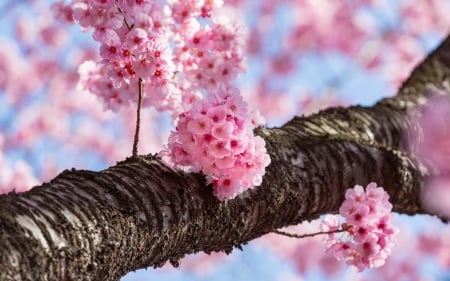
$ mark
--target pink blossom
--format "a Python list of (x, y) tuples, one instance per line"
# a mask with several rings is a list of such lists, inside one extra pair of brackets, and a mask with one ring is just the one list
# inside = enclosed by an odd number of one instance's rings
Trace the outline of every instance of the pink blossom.
[(83, 27), (86, 28), (91, 26), (91, 12), (89, 7), (87, 3), (77, 2), (72, 5), (72, 9), (73, 19)]
[(215, 44), (216, 48), (221, 51), (228, 51), (232, 50), (242, 44), (242, 43), (236, 40), (239, 38), (239, 31), (237, 27), (232, 25), (231, 23), (224, 18), (219, 18), (221, 19), (216, 20), (216, 24), (212, 28), (211, 33), (212, 39)]
[(153, 25), (153, 21), (151, 17), (147, 14), (143, 12), (137, 12), (134, 16), (134, 24), (136, 28), (140, 28), (144, 30), (152, 30)]
[(208, 148), (208, 152), (213, 156), (216, 158), (221, 158), (230, 155), (231, 151), (230, 150), (229, 144), (226, 141), (222, 140), (214, 140), (209, 144)]
[(100, 56), (105, 59), (110, 60), (116, 60), (119, 58), (119, 54), (121, 47), (121, 41), (117, 33), (113, 30), (106, 30), (103, 39), (103, 43), (100, 48)]
[(354, 231), (353, 229), (353, 240), (359, 243), (362, 241), (366, 240), (367, 236), (373, 232), (374, 226), (369, 224), (365, 225), (358, 226)]
[(232, 151), (234, 155), (236, 155), (242, 153), (246, 150), (248, 143), (248, 136), (244, 136), (240, 139), (234, 138), (230, 138), (230, 148)]
[(320, 224), (320, 229), (322, 232), (331, 232), (331, 233), (328, 234), (328, 238), (327, 241), (333, 241), (334, 235), (336, 235), (332, 232), (334, 231), (338, 230), (340, 225), (338, 218), (335, 216), (330, 215), (326, 215)]
[(177, 0), (175, 1), (170, 1), (172, 2), (170, 6), (172, 14), (173, 19), (174, 18), (175, 22), (180, 24), (183, 23), (192, 17), (198, 14), (199, 6), (199, 1), (195, 0)]
[(211, 47), (212, 42), (210, 39), (210, 32), (204, 29), (200, 29), (195, 33), (191, 39), (192, 40), (187, 41), (187, 46), (193, 49), (194, 50), (202, 50), (204, 51)]
[(143, 45), (147, 43), (147, 33), (144, 29), (140, 28), (135, 28), (126, 34), (125, 43), (131, 50), (136, 50), (140, 49)]
[(219, 106), (210, 107), (207, 111), (206, 113), (213, 123), (220, 124), (224, 122), (226, 117), (228, 113), (228, 111), (226, 107), (218, 105)]
[(353, 244), (349, 242), (343, 242), (338, 240), (333, 243), (330, 244), (329, 251), (333, 252), (337, 260), (344, 260), (348, 258), (353, 258), (355, 252), (354, 248), (354, 244)]
[(369, 212), (370, 211), (369, 207), (361, 204), (357, 205), (354, 212), (350, 215), (346, 217), (349, 223), (356, 226), (360, 226), (365, 224), (368, 218)]
[(225, 122), (223, 123), (217, 124), (213, 126), (211, 130), (212, 136), (213, 136), (218, 139), (228, 139), (234, 130), (234, 125), (230, 122)]
[(147, 13), (151, 10), (152, 6), (152, 1), (148, 0), (118, 0), (118, 6), (122, 9), (128, 13), (132, 14), (140, 11), (141, 12)]
[(246, 112), (243, 109), (247, 107), (247, 103), (243, 100), (242, 96), (238, 95), (233, 95), (226, 99), (226, 105), (229, 111), (232, 112), (233, 116), (235, 116), (241, 118), (243, 117), (241, 116), (245, 116)]
[(366, 194), (363, 187), (359, 185), (354, 185), (356, 186), (352, 189), (347, 189), (345, 197), (349, 199), (350, 199), (356, 203), (360, 203), (366, 200)]
[(356, 208), (355, 203), (351, 201), (345, 200), (342, 204), (339, 210), (339, 213), (344, 217), (352, 215), (355, 212)]
[(219, 178), (215, 186), (214, 193), (220, 200), (224, 200), (226, 199), (235, 197), (239, 192), (239, 187), (240, 189), (239, 182), (234, 178), (225, 176), (220, 178)]
[(205, 116), (201, 115), (191, 120), (187, 123), (187, 130), (193, 133), (194, 134), (202, 135), (211, 132), (212, 123), (210, 118), (209, 118)]
[(236, 160), (234, 157), (230, 156), (224, 156), (226, 157), (219, 158), (215, 158), (214, 162), (217, 168), (223, 170), (231, 168), (235, 166), (235, 162)]
[[(359, 243), (357, 248), (359, 253), (365, 261), (369, 262), (370, 259), (377, 255), (377, 254), (380, 250), (381, 247), (378, 243), (378, 238), (376, 235), (372, 234), (371, 235), (367, 235), (365, 239), (361, 242)], [(367, 266), (369, 265), (368, 263)]]
[(135, 60), (133, 60), (132, 65), (132, 66), (134, 70), (138, 76), (144, 79), (146, 79), (152, 75), (156, 71), (156, 67), (154, 61), (148, 56), (144, 54), (142, 56), (142, 54), (138, 56), (137, 56)]

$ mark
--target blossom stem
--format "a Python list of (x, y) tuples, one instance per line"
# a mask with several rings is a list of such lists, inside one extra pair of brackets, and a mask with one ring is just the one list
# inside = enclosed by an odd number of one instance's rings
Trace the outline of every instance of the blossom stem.
[(124, 18), (124, 22), (126, 26), (128, 29), (129, 30), (130, 30), (135, 26), (133, 25), (130, 26), (126, 19), (125, 15), (122, 10), (123, 9), (118, 8), (118, 10), (122, 15)]
[(143, 87), (143, 82), (142, 78), (138, 78), (138, 100), (136, 118), (136, 124), (134, 140), (132, 154), (133, 158), (136, 158), (138, 154), (139, 131), (140, 129), (140, 115), (142, 99)]
[(273, 233), (285, 236), (292, 238), (301, 238), (312, 237), (317, 235), (330, 234), (344, 232), (349, 230), (346, 229), (337, 229), (339, 230), (327, 231), (322, 231), (313, 233), (303, 234), (294, 234), (286, 232), (279, 230), (274, 230), (272, 231)]

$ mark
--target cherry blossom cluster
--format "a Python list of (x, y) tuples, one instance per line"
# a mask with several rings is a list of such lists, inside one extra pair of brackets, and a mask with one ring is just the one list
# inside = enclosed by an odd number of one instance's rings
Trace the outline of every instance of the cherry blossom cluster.
[(391, 253), (391, 249), (394, 244), (394, 236), (398, 231), (396, 227), (392, 225), (392, 220), (391, 216), (392, 204), (389, 203), (389, 196), (382, 187), (377, 187), (377, 183), (369, 183), (365, 190), (359, 185), (347, 190), (344, 201), (339, 211), (341, 216), (345, 218), (346, 222), (340, 225), (337, 216), (327, 216), (321, 224), (321, 231), (332, 232), (341, 229), (347, 230), (346, 234), (341, 237), (337, 238), (335, 233), (330, 233), (326, 239), (327, 251), (331, 252), (339, 260), (344, 260), (348, 265), (352, 265), (356, 267), (359, 272), (367, 268), (379, 267), (384, 264), (386, 259)]
[(86, 29), (93, 29), (93, 39), (100, 43), (101, 62), (84, 65), (80, 70), (81, 88), (97, 95), (103, 100), (106, 108), (116, 110), (121, 105), (137, 101), (139, 77), (143, 82), (143, 106), (153, 106), (160, 110), (170, 110), (174, 116), (188, 108), (192, 102), (221, 84), (228, 84), (243, 70), (242, 41), (236, 26), (225, 18), (212, 17), (214, 9), (222, 5), (222, 1), (185, 0), (152, 1), (146, 0), (138, 1), (120, 0), (73, 0), (67, 5), (60, 2), (54, 5), (55, 15), (66, 23), (71, 19)]
[(195, 102), (190, 110), (180, 114), (176, 129), (170, 136), (167, 149), (160, 154), (166, 162), (176, 168), (183, 168), (189, 171), (198, 172), (203, 172), (214, 187), (214, 193), (220, 200), (231, 199), (241, 192), (248, 189), (261, 184), (265, 169), (270, 164), (270, 158), (266, 151), (264, 139), (253, 134), (253, 129), (265, 121), (257, 114), (251, 115), (247, 110), (247, 105), (243, 100), (238, 89), (221, 87), (215, 93), (202, 100)]
[(102, 60), (97, 65), (92, 62), (79, 71), (83, 88), (101, 97), (106, 107), (115, 110), (122, 104), (137, 100), (138, 94), (138, 78), (143, 79), (144, 83), (150, 87), (152, 98), (146, 97), (147, 104), (158, 105), (162, 109), (171, 109), (172, 103), (164, 101), (171, 98), (169, 94), (175, 92), (170, 82), (171, 77), (175, 71), (175, 66), (172, 62), (171, 53), (167, 40), (164, 40), (166, 26), (163, 21), (165, 20), (163, 7), (155, 2), (146, 0), (140, 1), (86, 0), (74, 0), (67, 6), (57, 4), (55, 10), (66, 17), (71, 14), (74, 21), (86, 29), (93, 29), (93, 39), (100, 43), (100, 56)]
[(174, 51), (178, 61), (184, 70), (185, 78), (193, 85), (191, 87), (209, 90), (213, 90), (222, 84), (228, 84), (234, 80), (245, 68), (243, 61), (242, 48), (243, 45), (242, 38), (239, 28), (226, 18), (222, 17), (213, 20), (212, 25), (200, 26), (197, 21), (190, 23), (189, 30), (181, 35), (183, 39)]

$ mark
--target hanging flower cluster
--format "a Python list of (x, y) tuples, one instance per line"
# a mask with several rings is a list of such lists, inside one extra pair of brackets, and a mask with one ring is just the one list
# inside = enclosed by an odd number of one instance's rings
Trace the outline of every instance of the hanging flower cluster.
[(346, 222), (340, 225), (337, 216), (327, 216), (321, 224), (321, 231), (332, 232), (342, 228), (348, 231), (343, 237), (336, 238), (336, 233), (330, 233), (326, 239), (327, 251), (331, 251), (338, 260), (343, 260), (349, 265), (354, 265), (359, 272), (366, 268), (380, 267), (384, 264), (386, 259), (391, 253), (391, 249), (394, 244), (394, 236), (398, 231), (396, 227), (392, 225), (392, 219), (391, 214), (392, 206), (389, 202), (389, 196), (382, 187), (377, 187), (377, 183), (369, 183), (365, 191), (362, 186), (357, 185), (353, 188), (347, 190), (344, 201), (339, 211), (341, 216), (345, 218)]
[(116, 110), (120, 107), (137, 101), (138, 83), (139, 78), (143, 80), (144, 89), (143, 106), (152, 106), (159, 110), (170, 110), (174, 116), (188, 109), (191, 103), (218, 86), (231, 83), (234, 78), (245, 69), (242, 51), (242, 37), (237, 26), (225, 17), (213, 17), (213, 10), (221, 6), (223, 1), (186, 0), (151, 1), (147, 0), (135, 1), (127, 0), (72, 0), (67, 5), (60, 1), (53, 5), (56, 16), (65, 22), (76, 22), (85, 30), (93, 30), (93, 39), (100, 43), (100, 50), (101, 61), (97, 62), (90, 61), (80, 67), (80, 84), (81, 88), (100, 97), (107, 109)]

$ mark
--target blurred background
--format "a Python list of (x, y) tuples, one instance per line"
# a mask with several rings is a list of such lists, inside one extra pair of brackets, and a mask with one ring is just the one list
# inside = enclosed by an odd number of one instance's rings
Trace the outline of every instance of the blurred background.
[[(393, 95), (410, 72), (442, 39), (450, 30), (450, 0), (268, 0), (226, 0), (221, 12), (239, 23), (245, 40), (246, 72), (235, 81), (249, 105), (260, 112), (266, 118), (268, 126), (279, 126), (297, 115), (307, 115), (329, 106), (358, 104), (369, 106), (381, 98)], [(101, 170), (131, 155), (135, 118), (135, 107), (122, 108), (117, 112), (105, 110), (96, 96), (81, 91), (78, 86), (78, 66), (85, 60), (99, 58), (97, 42), (92, 41), (91, 31), (83, 32), (78, 25), (68, 24), (61, 15), (55, 20), (52, 5), (55, 1), (37, 0), (3, 0), (0, 4), (0, 193), (8, 193), (13, 187), (18, 191), (24, 191), (35, 185), (52, 178), (66, 168)], [(256, 240), (229, 255), (220, 253), (192, 255), (182, 260), (179, 268), (175, 269), (168, 265), (161, 269), (138, 270), (123, 277), (122, 281), (167, 280), (281, 280), (285, 281), (318, 280), (450, 280), (450, 228), (434, 218), (423, 216), (408, 217), (397, 214), (396, 221), (401, 230), (396, 248), (384, 267), (358, 273), (325, 253), (321, 237), (308, 238), (299, 240), (270, 234)], [(174, 126), (170, 114), (149, 108), (143, 110), (140, 149), (142, 154), (159, 152)], [(318, 231), (318, 221), (289, 228), (291, 232), (304, 233)]]

